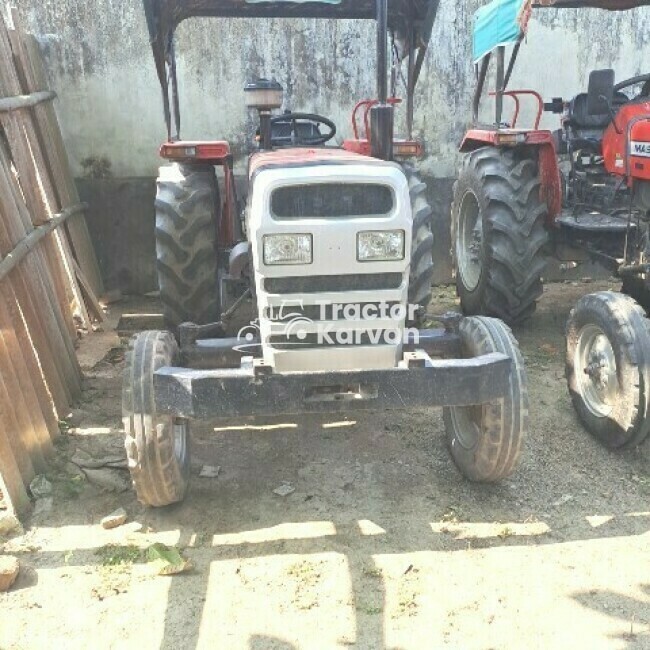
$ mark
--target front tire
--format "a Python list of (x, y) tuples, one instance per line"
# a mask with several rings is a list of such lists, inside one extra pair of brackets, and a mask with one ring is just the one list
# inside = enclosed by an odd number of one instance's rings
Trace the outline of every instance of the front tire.
[(637, 445), (647, 437), (650, 427), (648, 412), (650, 408), (650, 323), (639, 305), (630, 297), (615, 292), (601, 292), (583, 297), (571, 312), (566, 331), (566, 376), (573, 404), (580, 419), (588, 432), (608, 448), (615, 449)]
[(133, 341), (127, 357), (123, 383), (123, 420), (125, 431), (125, 445), (129, 467), (134, 487), (139, 501), (146, 506), (159, 507), (182, 501), (187, 491), (190, 473), (190, 447), (189, 427), (187, 421), (156, 413), (154, 398), (153, 380), (154, 374), (159, 368), (176, 365), (179, 357), (179, 350), (174, 336), (167, 332), (150, 331), (139, 334)]
[(504, 398), (484, 405), (445, 408), (443, 413), (449, 450), (456, 465), (462, 474), (471, 481), (482, 482), (497, 482), (510, 476), (517, 468), (527, 431), (529, 411), (527, 376), (518, 344), (508, 327), (500, 320), (482, 317), (469, 317), (462, 321), (460, 327), (461, 342), (464, 354), (468, 359), (491, 353), (502, 353), (512, 359), (513, 365), (508, 391)]
[(532, 315), (543, 290), (542, 277), (546, 263), (545, 250), (549, 237), (546, 229), (547, 207), (540, 195), (540, 181), (537, 161), (526, 154), (516, 150), (482, 147), (465, 156), (459, 178), (454, 187), (454, 197), (452, 207), (452, 237), (458, 292), (464, 312), (471, 315), (480, 314), (497, 317), (511, 324), (522, 322)]

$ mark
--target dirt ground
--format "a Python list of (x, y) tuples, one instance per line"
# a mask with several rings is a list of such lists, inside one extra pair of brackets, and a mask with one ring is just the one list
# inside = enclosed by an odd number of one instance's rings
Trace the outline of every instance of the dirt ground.
[[(40, 500), (22, 535), (5, 542), (0, 551), (18, 556), (23, 567), (15, 588), (0, 597), (0, 649), (26, 648), (305, 649), (317, 648), (501, 650), (579, 648), (616, 650), (650, 648), (650, 445), (618, 454), (604, 450), (581, 429), (572, 409), (563, 378), (563, 329), (569, 310), (580, 295), (609, 285), (595, 283), (549, 285), (535, 319), (516, 332), (528, 363), (531, 399), (531, 426), (522, 466), (512, 479), (498, 486), (475, 486), (463, 480), (447, 456), (440, 411), (373, 413), (356, 417), (281, 419), (254, 426), (237, 421), (197, 430), (193, 450), (193, 488), (184, 504), (158, 512), (140, 507), (131, 491), (105, 492), (68, 461), (81, 450), (96, 458), (121, 456), (120, 398), (123, 349), (112, 331), (86, 339), (79, 354), (87, 369), (83, 401), (65, 427), (52, 471), (53, 501)], [(154, 576), (144, 552), (154, 541), (177, 547), (194, 564), (191, 572), (171, 577)], [(130, 523), (111, 531), (102, 530), (99, 519), (121, 506), (127, 510)], [(455, 303), (453, 291), (439, 288), (434, 309), (443, 310)], [(218, 479), (198, 479), (202, 465), (220, 466)], [(121, 311), (153, 307), (122, 303), (113, 307), (112, 324)], [(119, 490), (125, 486), (125, 470), (107, 470)], [(285, 481), (296, 489), (287, 497), (273, 494)]]

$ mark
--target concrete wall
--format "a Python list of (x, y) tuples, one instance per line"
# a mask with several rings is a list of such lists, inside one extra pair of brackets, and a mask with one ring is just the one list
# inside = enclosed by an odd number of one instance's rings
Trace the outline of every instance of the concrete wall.
[[(191, 20), (180, 27), (178, 42), (184, 136), (227, 138), (240, 150), (246, 147), (254, 124), (243, 106), (243, 86), (246, 80), (261, 75), (277, 78), (287, 89), (287, 106), (299, 110), (313, 110), (332, 116), (347, 134), (348, 115), (357, 98), (374, 95), (374, 34), (371, 22), (209, 20)], [(108, 157), (116, 177), (155, 175), (157, 166), (156, 148), (165, 136), (159, 89), (151, 58), (141, 0), (17, 0), (19, 12), (30, 29), (41, 36), (53, 85), (61, 97), (58, 105), (75, 171), (81, 174), (80, 161), (89, 156)], [(645, 71), (650, 57), (650, 8), (616, 14), (594, 10), (537, 11), (511, 87), (535, 85), (546, 96), (570, 95), (585, 87), (587, 71), (600, 66), (614, 66), (619, 79)], [(468, 122), (473, 79), (470, 49), (472, 12), (483, 2), (443, 0), (417, 96), (416, 128), (427, 144), (426, 169), (435, 176), (453, 176), (458, 142)]]
[[(374, 95), (374, 34), (372, 22), (205, 20), (190, 20), (179, 28), (178, 43), (184, 138), (226, 138), (238, 153), (246, 152), (255, 124), (243, 105), (243, 84), (256, 76), (275, 77), (286, 87), (286, 107), (323, 113), (337, 121), (342, 137), (349, 135), (349, 112), (358, 98)], [(153, 64), (140, 0), (16, 0), (23, 22), (40, 38), (54, 89), (59, 93), (58, 110), (75, 173), (82, 177), (84, 158), (108, 159), (114, 178), (155, 177), (159, 161), (155, 152), (165, 136), (159, 88)], [(618, 80), (648, 71), (650, 56), (650, 8), (616, 14), (595, 10), (537, 11), (510, 87), (537, 87), (545, 97), (572, 95), (586, 87), (588, 71), (598, 67), (615, 67)], [(449, 280), (448, 215), (451, 183), (457, 164), (457, 146), (470, 119), (473, 70), (470, 59), (472, 13), (483, 1), (458, 2), (443, 0), (416, 98), (416, 132), (426, 143), (427, 155), (421, 166), (430, 183), (430, 196), (439, 219), (437, 281)], [(145, 180), (113, 198), (123, 223), (146, 216), (137, 213), (147, 202), (153, 185)], [(120, 183), (97, 188), (85, 195), (97, 205), (90, 219), (105, 219), (108, 196)], [(92, 226), (103, 252), (113, 248), (112, 232), (104, 222)], [(146, 193), (137, 200), (123, 200), (141, 186)], [(545, 124), (556, 129), (557, 117), (545, 117)]]

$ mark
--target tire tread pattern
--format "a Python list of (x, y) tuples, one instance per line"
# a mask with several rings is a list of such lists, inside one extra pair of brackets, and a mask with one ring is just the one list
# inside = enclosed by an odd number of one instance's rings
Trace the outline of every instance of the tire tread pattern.
[[(461, 338), (465, 354), (471, 357), (497, 352), (504, 354), (514, 361), (508, 392), (504, 398), (479, 407), (446, 407), (443, 414), (450, 453), (461, 473), (473, 482), (497, 482), (513, 474), (519, 463), (528, 428), (529, 412), (528, 383), (523, 359), (517, 342), (509, 328), (500, 320), (484, 317), (468, 317), (461, 322)], [(459, 443), (457, 430), (458, 422), (454, 416), (459, 409), (474, 409), (481, 408), (480, 427), (477, 443), (473, 449), (466, 449)]]
[(408, 182), (413, 218), (413, 232), (409, 286), (409, 304), (421, 306), (423, 313), (427, 309), (431, 300), (434, 269), (433, 251), (434, 247), (433, 222), (433, 210), (426, 196), (427, 187), (411, 165), (405, 165), (403, 169)]
[(203, 324), (219, 321), (220, 312), (217, 276), (217, 225), (220, 212), (219, 191), (213, 166), (174, 164), (161, 168), (157, 186), (156, 209), (156, 243), (158, 276), (161, 300), (166, 321), (170, 328), (174, 329), (184, 322)]
[[(155, 410), (153, 380), (154, 372), (161, 367), (173, 365), (179, 354), (177, 343), (172, 334), (167, 332), (149, 331), (138, 335), (133, 339), (127, 355), (123, 381), (122, 403), (126, 453), (132, 480), (139, 501), (147, 506), (160, 507), (181, 501), (184, 497), (188, 486), (189, 468), (189, 446), (185, 455), (184, 466), (180, 462), (175, 453), (174, 422), (171, 416), (157, 416)], [(190, 436), (186, 433), (188, 446)]]
[(485, 277), (473, 293), (463, 287), (460, 272), (456, 272), (459, 292), (465, 313), (493, 316), (512, 324), (524, 321), (534, 314), (537, 301), (543, 293), (542, 278), (546, 265), (545, 249), (550, 238), (546, 229), (547, 207), (541, 196), (541, 186), (537, 161), (516, 151), (491, 147), (482, 147), (465, 155), (459, 179), (455, 184), (452, 208), (452, 241), (456, 247), (457, 224), (465, 191), (469, 186), (477, 196), (483, 217), (484, 256), (483, 269)]
[[(573, 404), (579, 418), (587, 430), (604, 445), (612, 449), (633, 447), (643, 442), (650, 433), (650, 323), (643, 308), (630, 296), (609, 291), (602, 291), (582, 297), (571, 312), (566, 327), (567, 355), (566, 360), (566, 376)], [(580, 393), (575, 374), (574, 357), (580, 331), (585, 324), (594, 322), (601, 327), (610, 341), (616, 355), (619, 383), (622, 387), (611, 418), (598, 418), (588, 410)]]

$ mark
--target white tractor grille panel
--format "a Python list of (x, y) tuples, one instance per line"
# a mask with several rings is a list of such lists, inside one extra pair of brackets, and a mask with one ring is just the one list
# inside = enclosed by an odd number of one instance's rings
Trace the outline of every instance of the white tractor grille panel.
[[(406, 316), (412, 223), (411, 210), (407, 182), (398, 166), (380, 165), (371, 162), (367, 165), (335, 165), (263, 170), (255, 177), (249, 209), (248, 226), (252, 242), (261, 338), (265, 362), (279, 372), (394, 368), (401, 358)], [(326, 217), (275, 218), (271, 210), (271, 198), (275, 188), (323, 183), (370, 182), (390, 187), (394, 197), (394, 208), (386, 214)], [(263, 242), (266, 235), (309, 233), (313, 238), (313, 263), (304, 265), (270, 266), (264, 265)], [(362, 263), (357, 260), (357, 236), (360, 231), (401, 230), (405, 232), (405, 259), (400, 261)]]

